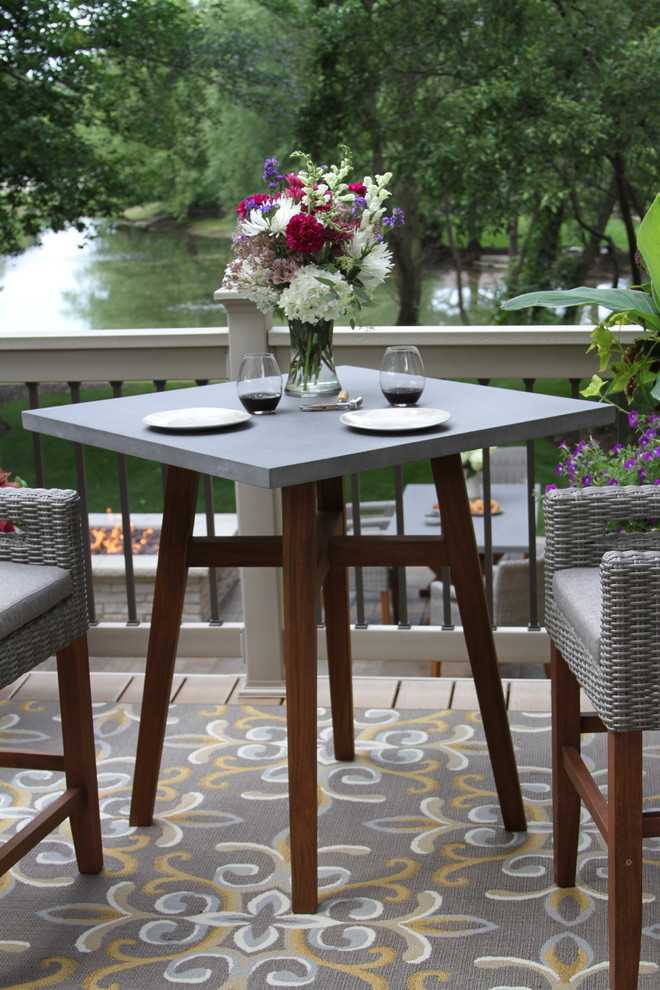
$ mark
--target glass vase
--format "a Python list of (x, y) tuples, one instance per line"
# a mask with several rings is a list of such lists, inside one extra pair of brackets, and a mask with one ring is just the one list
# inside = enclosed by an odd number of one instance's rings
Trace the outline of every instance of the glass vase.
[(335, 368), (332, 349), (333, 321), (320, 321), (313, 323), (289, 319), (289, 327), (292, 355), (285, 391), (287, 395), (307, 397), (336, 395), (341, 389)]

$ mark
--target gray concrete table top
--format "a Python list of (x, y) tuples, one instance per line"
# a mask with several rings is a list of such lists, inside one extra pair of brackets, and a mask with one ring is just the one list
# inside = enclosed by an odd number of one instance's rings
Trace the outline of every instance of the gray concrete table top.
[[(298, 406), (307, 400), (284, 396), (274, 415), (256, 416), (237, 426), (205, 432), (166, 432), (144, 425), (143, 418), (152, 412), (199, 407), (242, 409), (233, 382), (24, 411), (23, 424), (29, 430), (265, 488), (275, 488), (446, 455), (470, 449), (517, 442), (536, 437), (561, 434), (614, 421), (612, 405), (429, 378), (418, 406), (449, 411), (451, 418), (443, 425), (406, 433), (367, 432), (343, 425), (337, 411), (302, 413)], [(345, 366), (338, 368), (340, 382), (352, 397), (363, 396), (365, 410), (388, 407), (380, 390), (378, 371)]]

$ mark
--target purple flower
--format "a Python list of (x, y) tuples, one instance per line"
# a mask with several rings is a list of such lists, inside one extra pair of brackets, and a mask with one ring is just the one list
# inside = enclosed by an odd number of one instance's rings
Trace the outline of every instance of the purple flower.
[(623, 449), (623, 444), (619, 443), (616, 443), (612, 448), (612, 453), (618, 453), (619, 451)]
[(628, 415), (628, 422), (630, 426), (634, 428), (638, 425), (639, 419), (639, 412), (632, 410)]
[(552, 483), (545, 485), (544, 492), (548, 493), (551, 490), (557, 489), (557, 485), (553, 483)]
[(656, 456), (654, 451), (648, 450), (650, 451), (646, 451), (643, 455), (643, 460), (646, 461), (650, 460)]
[(622, 466), (627, 469), (633, 468), (636, 464), (636, 459), (632, 458), (623, 463), (625, 464)]
[(405, 218), (403, 210), (400, 208), (395, 208), (391, 217), (383, 217), (383, 223), (386, 227), (393, 228), (405, 224)]
[(560, 464), (557, 464), (555, 468), (555, 473), (558, 474), (563, 474), (565, 470), (564, 465)]
[(593, 480), (592, 476), (588, 474), (584, 474), (581, 479), (581, 483), (583, 487), (587, 487), (591, 485)]
[(365, 208), (367, 204), (367, 200), (364, 196), (356, 195), (353, 204), (352, 212), (354, 217), (359, 217), (360, 211)]
[(615, 477), (611, 477), (609, 481), (607, 482), (607, 486), (618, 485), (619, 483), (617, 478)]
[(264, 165), (263, 177), (264, 181), (268, 182), (271, 188), (275, 188), (280, 181), (283, 181), (284, 176), (279, 173), (279, 161), (275, 158), (267, 158)]

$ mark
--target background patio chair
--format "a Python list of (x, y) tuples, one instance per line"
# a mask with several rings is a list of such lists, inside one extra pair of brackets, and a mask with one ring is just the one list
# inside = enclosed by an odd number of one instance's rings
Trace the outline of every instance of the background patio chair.
[(103, 867), (87, 647), (88, 620), (84, 570), (84, 554), (78, 494), (71, 491), (1, 488), (0, 493), (0, 519), (13, 521), (21, 526), (14, 532), (0, 532), (0, 689), (55, 654), (57, 662), (62, 731), (62, 752), (40, 752), (10, 748), (0, 749), (0, 766), (65, 772), (66, 786), (61, 796), (47, 805), (32, 821), (0, 846), (0, 876), (69, 816), (79, 871), (94, 874)]
[[(606, 532), (608, 520), (660, 519), (660, 487), (641, 487), (568, 489), (554, 491), (545, 499), (546, 543), (546, 625), (552, 641), (553, 797), (555, 881), (561, 887), (575, 885), (581, 799), (586, 805), (608, 845), (608, 876), (611, 990), (631, 990), (637, 986), (642, 926), (642, 837), (660, 834), (660, 813), (642, 812), (642, 732), (660, 727), (660, 533)], [(607, 799), (580, 756), (580, 732), (607, 731), (608, 746)], [(580, 714), (580, 686), (593, 705), (596, 714)]]

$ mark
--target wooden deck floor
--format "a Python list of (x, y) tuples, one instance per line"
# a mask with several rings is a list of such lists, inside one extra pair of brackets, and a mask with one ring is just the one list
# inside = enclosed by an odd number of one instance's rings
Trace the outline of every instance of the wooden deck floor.
[[(375, 676), (371, 677), (357, 676), (354, 680), (354, 703), (357, 708), (384, 708), (441, 710), (445, 709), (472, 710), (478, 708), (472, 678), (433, 677), (405, 678)], [(175, 673), (171, 701), (179, 703), (282, 705), (285, 698), (240, 698), (240, 691), (244, 678), (236, 673), (215, 674)], [(142, 673), (94, 671), (91, 676), (94, 701), (135, 703), (141, 701), (144, 679)], [(502, 679), (509, 710), (550, 711), (550, 682), (545, 679)], [(55, 671), (38, 670), (28, 674), (0, 692), (0, 698), (11, 698), (23, 701), (57, 700), (57, 683)], [(320, 676), (318, 683), (318, 705), (329, 705), (328, 677)]]

